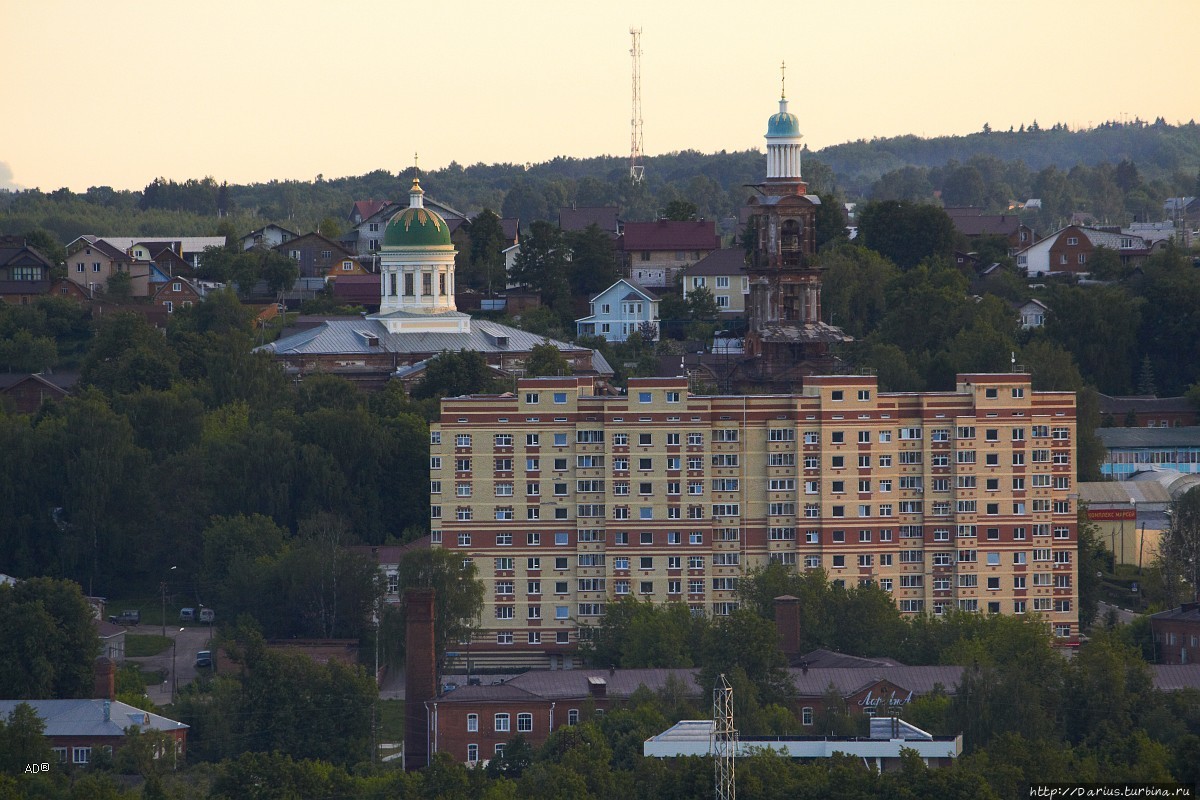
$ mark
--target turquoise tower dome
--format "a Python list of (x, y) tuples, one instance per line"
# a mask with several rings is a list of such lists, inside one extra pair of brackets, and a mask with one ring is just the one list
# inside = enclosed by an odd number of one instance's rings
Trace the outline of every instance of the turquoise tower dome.
[(799, 118), (787, 110), (787, 99), (780, 99), (780, 111), (769, 118), (766, 137), (800, 137)]

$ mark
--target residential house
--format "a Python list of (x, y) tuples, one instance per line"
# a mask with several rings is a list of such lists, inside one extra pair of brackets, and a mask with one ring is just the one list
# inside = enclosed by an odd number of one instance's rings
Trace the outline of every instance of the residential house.
[(348, 306), (360, 306), (370, 312), (378, 312), (380, 303), (380, 289), (381, 279), (379, 275), (367, 274), (349, 274), (331, 281), (333, 297), (341, 304)]
[(1168, 198), (1164, 204), (1164, 216), (1176, 223), (1176, 227), (1180, 230), (1180, 240), (1183, 247), (1190, 248), (1196, 241), (1200, 240), (1200, 198), (1192, 196), (1184, 197)]
[(626, 222), (617, 247), (622, 252), (627, 276), (641, 286), (652, 289), (673, 289), (678, 274), (721, 246), (713, 220), (673, 221), (664, 219), (653, 222)]
[(360, 545), (348, 547), (350, 552), (369, 558), (377, 564), (384, 581), (384, 601), (390, 604), (396, 604), (401, 602), (399, 575), (400, 562), (412, 552), (430, 549), (431, 536), (427, 535), (404, 545), (382, 545), (378, 546)]
[(175, 743), (174, 751), (159, 757), (171, 758), (173, 765), (185, 756), (188, 725), (160, 715), (146, 711), (116, 700), (98, 699), (64, 699), (60, 700), (0, 700), (0, 715), (7, 717), (22, 703), (29, 705), (43, 722), (45, 735), (60, 763), (70, 763), (80, 767), (88, 764), (99, 751), (113, 752), (124, 745), (129, 729), (135, 726), (142, 731), (155, 731), (167, 734)]
[(973, 207), (948, 207), (944, 209), (950, 217), (957, 231), (970, 240), (974, 241), (986, 237), (1002, 237), (1007, 243), (1010, 256), (1031, 245), (1036, 241), (1036, 235), (1032, 228), (1022, 222), (1018, 216), (1010, 214), (984, 214), (981, 209)]
[[(407, 206), (389, 201), (356, 201), (348, 217), (353, 227), (339, 238), (339, 244), (345, 249), (361, 258), (366, 257), (375, 257), (382, 248), (385, 230), (390, 219), (396, 214), (404, 210)], [(434, 209), (446, 222), (452, 235), (467, 217), (465, 214), (429, 198), (423, 198), (424, 207)]]
[(713, 251), (694, 264), (686, 268), (683, 273), (683, 294), (685, 301), (690, 294), (698, 289), (706, 289), (711, 293), (719, 311), (723, 317), (743, 316), (746, 312), (746, 299), (749, 293), (749, 278), (745, 271), (745, 251), (740, 248), (724, 248)]
[(271, 248), (288, 256), (298, 263), (300, 269), (299, 278), (325, 278), (333, 274), (360, 275), (368, 273), (356, 263), (354, 254), (337, 243), (318, 233), (314, 232), (292, 238)]
[(1016, 253), (1017, 266), (1031, 277), (1054, 273), (1082, 274), (1090, 272), (1089, 260), (1098, 248), (1105, 247), (1117, 253), (1123, 264), (1136, 265), (1144, 261), (1151, 251), (1151, 245), (1142, 236), (1079, 225), (1069, 225)]
[(71, 299), (83, 303), (90, 302), (91, 298), (91, 293), (84, 287), (66, 278), (61, 278), (51, 282), (48, 294), (52, 296)]
[(86, 235), (76, 240), (68, 247), (67, 268), (67, 277), (87, 291), (89, 295), (105, 291), (109, 280), (114, 274), (125, 273), (130, 274), (132, 297), (148, 297), (150, 266), (148, 261), (138, 262), (131, 254), (98, 237)]
[[(137, 243), (130, 249), (130, 253), (138, 260), (151, 262), (162, 273), (164, 278), (181, 274), (189, 274), (193, 269), (192, 265), (177, 249), (179, 243), (166, 241), (160, 242), (149, 242)], [(153, 275), (150, 282), (155, 282)]]
[(1, 236), (0, 241), (0, 302), (15, 304), (27, 304), (50, 291), (52, 263), (44, 254), (27, 244), (22, 236)]
[(578, 207), (573, 206), (568, 208), (559, 208), (559, 228), (565, 232), (576, 232), (585, 230), (593, 224), (603, 231), (615, 240), (621, 235), (623, 226), (619, 216), (619, 208), (614, 206)]
[(1045, 322), (1049, 309), (1043, 302), (1034, 298), (1021, 303), (1014, 304), (1020, 319), (1020, 325), (1023, 330), (1028, 330), (1042, 327)]
[(176, 308), (189, 307), (200, 302), (204, 296), (201, 291), (193, 282), (177, 277), (160, 284), (154, 296), (154, 303), (165, 308), (168, 313), (173, 313)]
[(170, 752), (160, 753), (158, 757), (171, 758), (173, 766), (186, 755), (188, 725), (129, 705), (115, 699), (115, 665), (112, 659), (102, 655), (95, 660), (95, 699), (58, 699), (0, 700), (0, 717), (7, 717), (22, 703), (29, 705), (44, 724), (43, 733), (60, 762), (86, 767), (99, 751), (111, 753), (124, 745), (129, 729), (135, 726), (142, 731), (154, 731), (166, 734), (175, 744)]
[(1161, 664), (1172, 664), (1183, 665), (1200, 663), (1200, 598), (1195, 602), (1187, 602), (1178, 607), (1151, 615), (1150, 620), (1157, 662)]
[[(149, 239), (137, 237), (122, 237), (110, 236), (102, 237), (84, 236), (67, 246), (68, 252), (73, 251), (80, 239), (90, 239), (101, 238), (113, 247), (145, 260), (151, 257), (150, 251), (159, 249), (161, 245), (166, 244), (187, 263), (192, 270), (198, 268), (203, 251), (210, 247), (226, 247), (226, 236), (191, 236)], [(146, 247), (145, 251), (137, 249), (139, 245)]]
[(30, 374), (0, 373), (0, 406), (12, 409), (15, 413), (30, 414), (39, 410), (44, 402), (64, 399), (79, 378), (76, 373), (49, 374), (38, 373)]
[(272, 223), (248, 233), (241, 238), (242, 249), (247, 250), (257, 247), (269, 249), (299, 237), (298, 233)]
[(632, 281), (620, 279), (590, 300), (591, 315), (576, 320), (578, 335), (599, 336), (611, 342), (624, 342), (632, 332), (641, 332), (644, 338), (651, 332), (652, 341), (657, 341), (660, 335), (659, 328), (658, 297)]

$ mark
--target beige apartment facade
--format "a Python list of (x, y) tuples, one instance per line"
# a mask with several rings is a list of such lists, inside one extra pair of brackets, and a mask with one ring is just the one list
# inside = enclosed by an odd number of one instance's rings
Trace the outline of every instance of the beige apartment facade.
[(736, 608), (738, 580), (748, 571), (777, 560), (798, 570), (820, 569), (847, 587), (873, 581), (892, 594), (903, 614), (944, 613), (949, 607), (985, 613), (1042, 614), (1058, 639), (1078, 639), (1076, 554), (1075, 401), (1073, 393), (1033, 391), (1028, 374), (963, 374), (953, 392), (879, 393), (874, 376), (813, 376), (799, 395), (691, 396), (684, 378), (631, 379), (625, 396), (594, 396), (590, 378), (521, 379), (514, 394), (446, 398), (431, 432), (432, 542), (474, 561), (486, 588), (480, 632), (470, 646), (475, 662), (572, 667), (580, 630), (599, 624), (607, 603), (627, 597), (686, 604), (696, 613), (724, 615)]

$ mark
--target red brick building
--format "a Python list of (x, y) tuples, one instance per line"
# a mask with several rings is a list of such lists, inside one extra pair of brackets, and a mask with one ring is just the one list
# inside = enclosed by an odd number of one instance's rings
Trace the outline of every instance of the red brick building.
[(1182, 665), (1200, 663), (1200, 601), (1185, 603), (1177, 608), (1151, 615), (1151, 624), (1158, 662), (1162, 664)]
[(202, 299), (201, 292), (189, 281), (177, 277), (161, 284), (154, 297), (154, 304), (163, 307), (167, 313), (172, 313), (179, 308), (189, 307), (199, 303)]
[(1185, 397), (1125, 396), (1111, 396), (1099, 394), (1099, 409), (1102, 417), (1112, 417), (1112, 425), (1119, 427), (1188, 427), (1200, 424), (1200, 417), (1195, 406)]

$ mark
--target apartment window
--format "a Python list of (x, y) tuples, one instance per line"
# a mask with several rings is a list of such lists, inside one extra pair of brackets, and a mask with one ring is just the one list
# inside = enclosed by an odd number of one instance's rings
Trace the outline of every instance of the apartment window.
[(494, 730), (497, 732), (508, 732), (510, 729), (510, 715), (507, 713), (498, 713), (494, 715)]
[(533, 728), (533, 715), (530, 713), (520, 713), (517, 717), (518, 728), (517, 728), (518, 732), (531, 732)]

